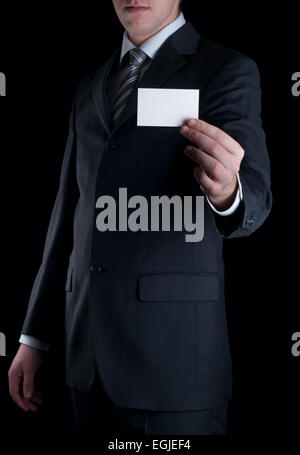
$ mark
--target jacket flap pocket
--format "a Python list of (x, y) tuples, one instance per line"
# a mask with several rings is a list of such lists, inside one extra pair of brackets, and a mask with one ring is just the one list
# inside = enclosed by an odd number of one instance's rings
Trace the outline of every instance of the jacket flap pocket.
[(72, 289), (72, 282), (73, 268), (69, 266), (68, 268), (66, 281), (65, 286), (65, 291), (69, 291), (69, 293)]
[(191, 273), (169, 273), (150, 273), (140, 274), (138, 286), (139, 299), (146, 302), (157, 301), (214, 301), (219, 299), (219, 281), (218, 276), (213, 274)]

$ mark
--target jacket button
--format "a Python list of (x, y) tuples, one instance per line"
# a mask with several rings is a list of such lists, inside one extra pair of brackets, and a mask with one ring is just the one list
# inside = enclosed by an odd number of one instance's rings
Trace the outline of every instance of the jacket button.
[(102, 271), (102, 267), (101, 266), (96, 264), (92, 264), (90, 267), (91, 274), (92, 273), (100, 273)]
[(250, 215), (249, 215), (246, 220), (246, 222), (248, 225), (252, 225), (254, 221), (253, 217)]
[(115, 142), (111, 142), (107, 141), (106, 143), (105, 141), (105, 150), (111, 150), (115, 149), (116, 146)]

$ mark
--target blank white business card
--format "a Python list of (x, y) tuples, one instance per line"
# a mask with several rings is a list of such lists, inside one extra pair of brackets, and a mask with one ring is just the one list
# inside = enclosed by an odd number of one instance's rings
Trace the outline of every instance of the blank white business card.
[(148, 88), (138, 88), (137, 122), (137, 126), (152, 126), (179, 127), (189, 119), (192, 118), (199, 118), (199, 89), (170, 89)]

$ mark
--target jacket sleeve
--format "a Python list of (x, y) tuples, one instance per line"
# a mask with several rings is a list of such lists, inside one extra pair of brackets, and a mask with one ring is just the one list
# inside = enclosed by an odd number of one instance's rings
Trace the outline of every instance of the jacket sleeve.
[(74, 97), (69, 122), (69, 129), (60, 175), (59, 186), (52, 212), (46, 236), (41, 264), (34, 282), (25, 319), (21, 333), (38, 339), (49, 344), (57, 326), (63, 320), (64, 314), (65, 289), (66, 274), (69, 258), (73, 243), (73, 226), (74, 214), (79, 195), (76, 174), (76, 161), (75, 96)]
[(228, 63), (220, 67), (203, 91), (202, 104), (203, 108), (201, 118), (209, 123), (220, 128), (233, 138), (243, 147), (245, 154), (241, 164), (239, 175), (243, 192), (243, 200), (235, 212), (231, 215), (223, 217), (214, 212), (215, 223), (221, 235), (226, 238), (248, 236), (261, 226), (269, 214), (272, 204), (272, 195), (270, 185), (270, 165), (266, 142), (266, 137), (262, 127), (261, 112), (261, 91), (259, 70), (253, 59), (240, 55)]

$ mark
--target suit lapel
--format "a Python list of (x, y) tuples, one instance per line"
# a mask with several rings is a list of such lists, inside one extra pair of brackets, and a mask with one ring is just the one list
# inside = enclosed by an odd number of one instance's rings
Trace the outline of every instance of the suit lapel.
[(110, 127), (111, 122), (110, 117), (110, 113), (107, 96), (106, 89), (106, 85), (109, 73), (113, 65), (118, 61), (120, 55), (121, 47), (120, 45), (110, 58), (101, 66), (97, 72), (93, 82), (92, 91), (92, 96), (94, 105), (101, 122), (108, 135), (111, 132)]
[[(190, 55), (196, 52), (200, 36), (191, 23), (187, 22), (164, 42), (141, 79), (139, 83), (138, 87), (151, 88), (157, 88), (161, 86), (167, 78), (171, 76), (174, 72), (185, 64), (188, 60), (182, 55)], [(120, 116), (116, 124), (111, 131), (110, 126), (110, 113), (108, 107), (105, 89), (108, 75), (111, 68), (114, 63), (119, 56), (121, 47), (119, 47), (105, 64), (100, 69), (95, 79), (93, 89), (93, 97), (96, 108), (101, 121), (107, 133), (112, 135), (127, 121), (136, 114), (137, 108), (137, 90), (134, 90), (125, 109)]]

